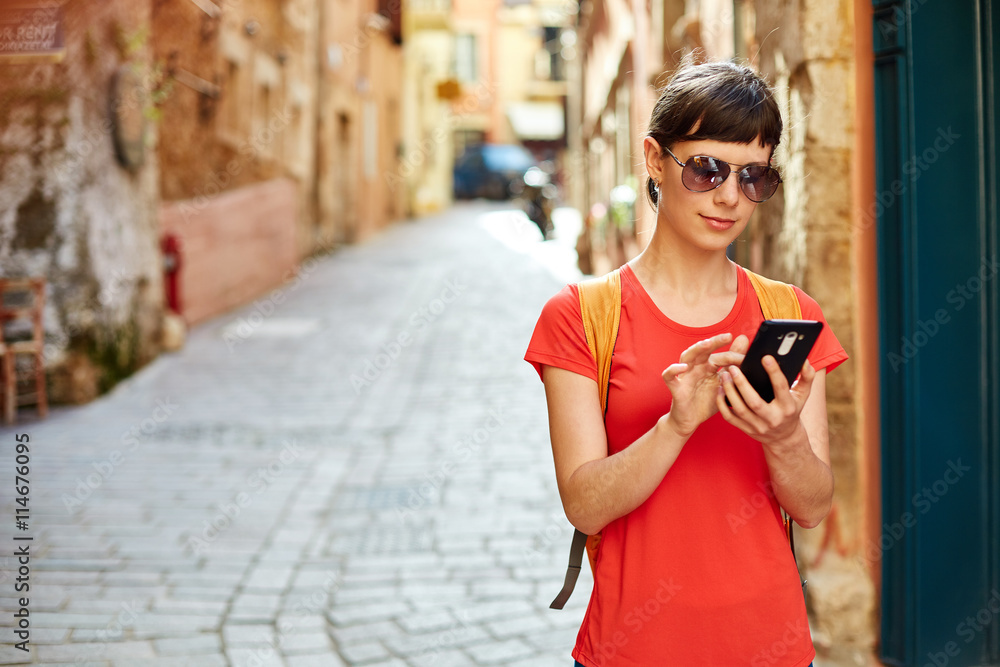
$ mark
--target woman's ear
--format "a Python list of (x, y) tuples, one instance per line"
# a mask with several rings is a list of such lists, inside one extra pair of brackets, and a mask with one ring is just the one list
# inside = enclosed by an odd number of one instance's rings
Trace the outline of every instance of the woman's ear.
[(643, 141), (643, 147), (647, 172), (651, 180), (658, 185), (663, 180), (663, 149), (655, 139), (650, 136), (646, 136)]

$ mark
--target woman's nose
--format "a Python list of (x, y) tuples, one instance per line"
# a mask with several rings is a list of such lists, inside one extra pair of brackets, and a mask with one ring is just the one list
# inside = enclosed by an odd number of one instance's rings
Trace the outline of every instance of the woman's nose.
[(734, 206), (738, 204), (740, 195), (739, 182), (739, 175), (734, 171), (729, 174), (724, 182), (714, 190), (715, 194), (715, 199), (718, 203), (730, 206)]

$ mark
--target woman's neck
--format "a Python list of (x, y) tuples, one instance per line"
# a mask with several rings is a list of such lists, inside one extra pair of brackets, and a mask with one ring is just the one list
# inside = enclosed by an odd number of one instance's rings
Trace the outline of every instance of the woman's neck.
[(665, 291), (682, 296), (684, 301), (694, 304), (705, 299), (733, 293), (736, 289), (737, 279), (736, 268), (723, 251), (709, 251), (683, 247), (683, 241), (667, 239), (665, 234), (654, 231), (649, 243), (639, 255), (628, 263), (648, 293), (656, 293)]

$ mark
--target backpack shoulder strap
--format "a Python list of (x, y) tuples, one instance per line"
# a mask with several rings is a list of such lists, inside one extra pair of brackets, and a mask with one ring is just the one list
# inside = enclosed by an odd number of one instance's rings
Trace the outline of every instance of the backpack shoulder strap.
[[(750, 279), (758, 298), (765, 319), (802, 319), (801, 306), (793, 287), (786, 283), (766, 278), (748, 270), (744, 269)], [(794, 558), (795, 555), (792, 519), (782, 510), (784, 529)], [(807, 581), (801, 580), (804, 595)]]
[(801, 319), (801, 307), (793, 287), (786, 283), (766, 278), (748, 270), (744, 269), (750, 279), (758, 298), (765, 319)]
[(620, 323), (621, 301), (621, 283), (619, 270), (615, 270), (603, 276), (586, 280), (578, 283), (578, 290), (582, 319), (589, 349), (597, 364), (598, 382), (602, 412), (606, 412), (611, 361)]
[[(621, 300), (621, 283), (619, 269), (602, 276), (582, 281), (578, 285), (581, 314), (588, 346), (597, 365), (599, 395), (602, 413), (606, 414), (611, 362), (620, 322)], [(595, 564), (597, 546), (600, 541), (600, 534), (589, 536), (575, 529), (563, 588), (549, 606), (553, 609), (562, 609), (573, 591), (582, 567), (583, 554), (586, 549), (592, 570)]]

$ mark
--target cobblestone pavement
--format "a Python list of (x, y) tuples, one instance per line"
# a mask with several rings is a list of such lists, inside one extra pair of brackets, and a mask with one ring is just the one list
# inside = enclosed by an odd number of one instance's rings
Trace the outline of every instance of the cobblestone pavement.
[[(566, 611), (546, 608), (561, 584), (571, 531), (560, 509), (552, 469), (541, 383), (521, 357), (543, 301), (575, 275), (570, 236), (544, 243), (524, 216), (481, 203), (456, 207), (442, 216), (398, 224), (371, 241), (305, 264), (295, 281), (245, 307), (193, 329), (183, 350), (162, 356), (104, 397), (86, 406), (56, 408), (46, 421), (25, 421), (0, 431), (3, 452), (0, 542), (0, 664), (311, 666), (566, 666), (589, 590), (586, 572)], [(16, 530), (13, 493), (16, 437), (30, 437), (30, 511), (27, 530)], [(28, 598), (30, 653), (14, 648), (22, 596)], [(26, 544), (31, 552), (26, 576), (13, 553)], [(31, 591), (14, 592), (21, 576)]]

